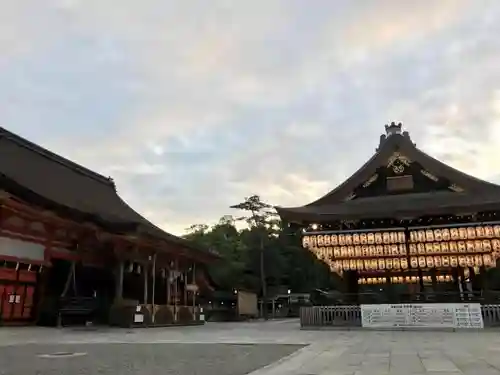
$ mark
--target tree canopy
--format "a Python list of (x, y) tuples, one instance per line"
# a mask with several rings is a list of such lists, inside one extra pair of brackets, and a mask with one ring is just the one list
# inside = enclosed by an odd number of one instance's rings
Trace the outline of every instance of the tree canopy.
[[(278, 293), (285, 293), (289, 288), (293, 293), (308, 292), (316, 288), (327, 289), (338, 289), (340, 285), (338, 276), (332, 274), (327, 265), (320, 261), (310, 252), (301, 247), (300, 233), (294, 232), (281, 222), (270, 205), (263, 203), (257, 195), (245, 199), (242, 203), (230, 207), (246, 211), (250, 216), (236, 217), (229, 215), (223, 216), (216, 225), (211, 227), (204, 224), (195, 224), (187, 229), (188, 233), (185, 237), (205, 247), (216, 249), (222, 256), (221, 260), (210, 266), (208, 270), (217, 287), (224, 290), (241, 289), (249, 290), (261, 294), (260, 269), (260, 248), (264, 253), (264, 263), (266, 283), (269, 296)], [(249, 225), (241, 230), (236, 227), (236, 222), (243, 220)]]

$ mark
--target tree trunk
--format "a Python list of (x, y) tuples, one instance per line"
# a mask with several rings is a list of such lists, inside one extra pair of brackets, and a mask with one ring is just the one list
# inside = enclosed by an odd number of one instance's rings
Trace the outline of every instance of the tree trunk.
[(267, 304), (267, 289), (265, 272), (264, 251), (264, 242), (263, 235), (262, 233), (260, 240), (260, 273), (261, 279), (262, 299), (263, 303), (262, 304), (263, 308), (262, 309), (263, 318), (268, 321)]

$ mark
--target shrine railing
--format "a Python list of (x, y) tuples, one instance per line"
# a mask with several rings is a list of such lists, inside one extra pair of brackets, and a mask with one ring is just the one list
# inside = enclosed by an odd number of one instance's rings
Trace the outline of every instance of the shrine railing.
[[(300, 320), (301, 328), (310, 329), (325, 327), (338, 328), (362, 328), (362, 317), (360, 305), (337, 305), (335, 306), (311, 306), (301, 307), (300, 312)], [(481, 311), (484, 327), (500, 327), (500, 304), (494, 305), (481, 305)]]

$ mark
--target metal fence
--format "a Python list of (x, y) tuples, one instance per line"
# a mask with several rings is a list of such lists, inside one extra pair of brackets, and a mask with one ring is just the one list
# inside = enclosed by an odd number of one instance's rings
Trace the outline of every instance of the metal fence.
[[(358, 305), (340, 305), (338, 306), (314, 306), (302, 307), (300, 311), (300, 323), (302, 328), (340, 327), (352, 328), (361, 327), (361, 307)], [(500, 305), (490, 305), (481, 305), (484, 327), (500, 327)]]

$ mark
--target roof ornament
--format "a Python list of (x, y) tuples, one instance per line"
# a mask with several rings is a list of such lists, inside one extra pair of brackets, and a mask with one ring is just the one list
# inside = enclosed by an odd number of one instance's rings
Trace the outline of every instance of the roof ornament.
[(388, 137), (392, 135), (398, 134), (402, 134), (402, 124), (400, 121), (397, 125), (395, 122), (391, 122), (391, 124), (389, 125), (385, 125), (386, 135)]

